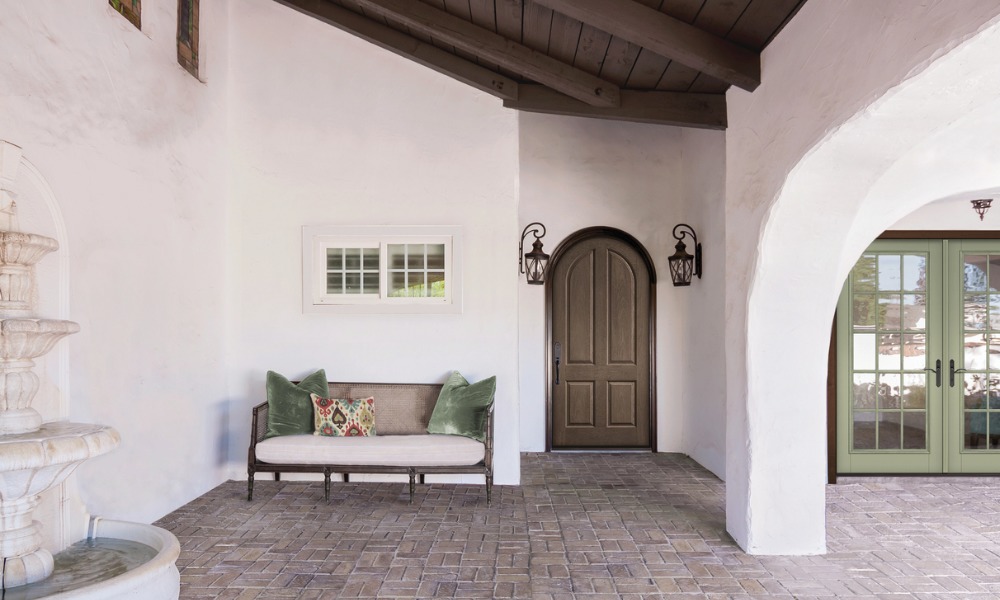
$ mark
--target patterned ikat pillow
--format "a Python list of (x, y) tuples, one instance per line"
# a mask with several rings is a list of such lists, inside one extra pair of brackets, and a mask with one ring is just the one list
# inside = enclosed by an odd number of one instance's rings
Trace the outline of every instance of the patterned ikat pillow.
[(339, 437), (360, 436), (376, 436), (375, 425), (375, 401), (373, 396), (361, 399), (339, 399), (325, 398), (313, 393), (311, 397), (314, 410), (315, 435)]

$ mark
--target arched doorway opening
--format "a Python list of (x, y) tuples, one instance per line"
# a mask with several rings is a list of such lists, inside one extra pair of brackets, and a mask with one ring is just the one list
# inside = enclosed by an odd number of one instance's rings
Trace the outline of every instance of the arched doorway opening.
[(655, 446), (655, 294), (656, 274), (651, 257), (640, 242), (624, 231), (607, 227), (590, 227), (568, 236), (555, 250), (548, 268), (546, 288), (547, 373), (546, 450), (579, 449), (652, 450)]
[(811, 554), (825, 551), (826, 417), (825, 391), (830, 325), (841, 288), (848, 272), (871, 241), (903, 217), (934, 201), (1000, 189), (1000, 78), (995, 77), (994, 58), (1000, 49), (1000, 26), (992, 24), (934, 60), (918, 73), (902, 72), (902, 82), (843, 124), (836, 125), (789, 170), (764, 217), (745, 302), (745, 339), (733, 372), (746, 371), (739, 385), (745, 398), (731, 385), (727, 473), (727, 528), (750, 553)]

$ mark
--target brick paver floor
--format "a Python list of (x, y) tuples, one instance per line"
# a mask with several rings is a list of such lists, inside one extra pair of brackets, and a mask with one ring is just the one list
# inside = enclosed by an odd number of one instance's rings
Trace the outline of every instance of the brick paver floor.
[(323, 500), (322, 482), (275, 482), (259, 478), (253, 503), (245, 500), (245, 482), (229, 481), (157, 522), (180, 538), (181, 598), (263, 599), (400, 598), (531, 598), (535, 599), (688, 598), (735, 599), (768, 598), (911, 598), (1000, 599), (1000, 478), (855, 478), (827, 488), (828, 554), (821, 556), (773, 557), (745, 555), (724, 531), (724, 484), (689, 458), (673, 454), (527, 454), (522, 457), (522, 487), (497, 486), (493, 506), (487, 509), (482, 486), (439, 484), (419, 485), (413, 505), (407, 504), (404, 483), (334, 483), (329, 504)]

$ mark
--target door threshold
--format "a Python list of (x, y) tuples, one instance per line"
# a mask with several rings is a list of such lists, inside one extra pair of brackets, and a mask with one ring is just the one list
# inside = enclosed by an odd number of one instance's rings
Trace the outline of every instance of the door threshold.
[(553, 448), (547, 451), (553, 453), (605, 453), (636, 454), (653, 453), (652, 448)]

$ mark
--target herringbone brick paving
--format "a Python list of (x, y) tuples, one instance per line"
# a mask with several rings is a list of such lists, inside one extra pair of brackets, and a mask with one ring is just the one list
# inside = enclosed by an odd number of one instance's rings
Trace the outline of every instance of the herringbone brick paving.
[(181, 599), (478, 598), (515, 598), (584, 600), (662, 598), (755, 599), (759, 598), (958, 599), (1000, 599), (1000, 479), (855, 478), (827, 488), (828, 553), (822, 556), (773, 557), (745, 555), (724, 531), (724, 484), (692, 460), (675, 454), (525, 454), (522, 458), (522, 487), (497, 486), (493, 506), (487, 509), (482, 486), (441, 484), (419, 485), (413, 505), (408, 505), (404, 483), (334, 483), (329, 504), (323, 500), (322, 482), (257, 482), (254, 502), (246, 502), (245, 482), (229, 481), (157, 522), (180, 538)]

